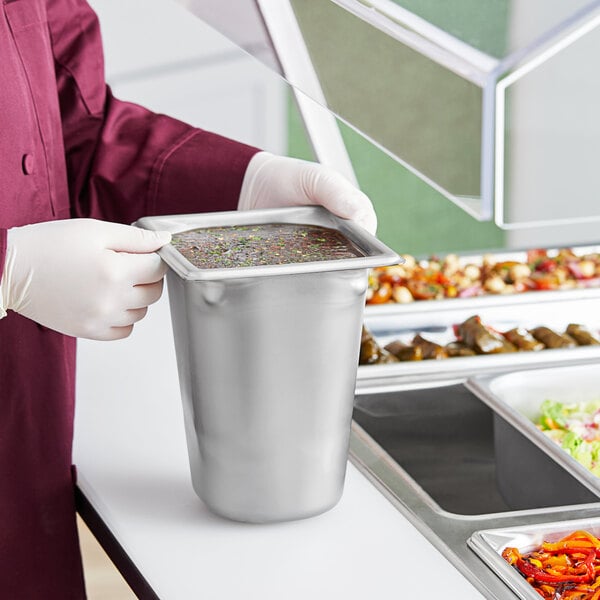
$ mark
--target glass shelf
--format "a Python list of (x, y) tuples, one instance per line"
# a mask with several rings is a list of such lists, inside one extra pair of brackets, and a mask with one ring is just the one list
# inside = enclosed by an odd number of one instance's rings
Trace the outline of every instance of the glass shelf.
[[(180, 0), (187, 8), (286, 79), (297, 92), (297, 98), (306, 97), (322, 105), (478, 220), (494, 220), (503, 230), (600, 220), (600, 179), (595, 163), (600, 151), (600, 78), (595, 67), (600, 52), (600, 0), (353, 0)], [(314, 126), (311, 135), (316, 148), (327, 133)]]

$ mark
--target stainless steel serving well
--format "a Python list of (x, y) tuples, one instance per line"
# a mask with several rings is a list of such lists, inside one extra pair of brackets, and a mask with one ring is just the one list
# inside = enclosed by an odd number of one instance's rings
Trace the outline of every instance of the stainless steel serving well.
[(539, 548), (543, 542), (555, 542), (575, 531), (584, 530), (596, 536), (600, 535), (600, 519), (592, 517), (573, 519), (516, 526), (501, 527), (492, 529), (475, 531), (467, 541), (468, 545), (513, 591), (521, 600), (539, 600), (540, 596), (523, 576), (522, 576), (502, 558), (502, 551), (507, 547), (515, 547), (522, 553), (527, 553)]
[[(597, 359), (594, 363), (521, 371), (492, 376), (473, 377), (467, 381), (466, 386), (493, 410), (495, 416), (494, 427), (495, 443), (498, 449), (497, 476), (505, 498), (514, 508), (519, 508), (517, 498), (522, 497), (523, 482), (527, 482), (529, 501), (541, 502), (544, 497), (552, 497), (558, 499), (567, 494), (572, 498), (573, 484), (567, 484), (567, 478), (574, 477), (580, 484), (577, 493), (581, 501), (592, 502), (600, 498), (600, 479), (583, 465), (579, 463), (535, 425), (540, 415), (540, 406), (544, 400), (549, 399), (566, 403), (587, 402), (598, 399), (600, 386), (600, 375)], [(525, 455), (522, 450), (524, 439), (536, 445)], [(550, 457), (553, 461), (546, 461), (545, 457)]]
[(141, 218), (135, 225), (148, 229), (180, 232), (203, 227), (273, 223), (294, 223), (318, 225), (338, 230), (363, 251), (363, 257), (305, 263), (219, 269), (197, 269), (170, 244), (158, 252), (170, 268), (167, 277), (192, 481), (196, 493), (213, 512), (235, 520), (257, 522), (293, 520), (315, 515), (335, 506), (342, 494), (346, 465), (368, 268), (398, 262), (400, 257), (367, 232), (349, 221), (339, 219), (321, 207), (290, 208)]

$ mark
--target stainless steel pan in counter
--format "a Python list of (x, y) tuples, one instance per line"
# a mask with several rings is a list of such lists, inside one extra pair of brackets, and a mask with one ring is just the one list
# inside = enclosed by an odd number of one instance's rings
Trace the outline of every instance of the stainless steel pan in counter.
[[(536, 444), (535, 439), (511, 425), (461, 385), (479, 378), (485, 380), (527, 373), (518, 384), (526, 384), (531, 373), (544, 372), (540, 379), (552, 384), (563, 378), (564, 370), (580, 368), (600, 372), (599, 346), (559, 349), (360, 366), (358, 372), (352, 450), (353, 461), (394, 504), (482, 590), (486, 598), (514, 598), (517, 591), (495, 570), (487, 569), (466, 542), (475, 532), (497, 528), (529, 528), (582, 518), (586, 525), (599, 514), (598, 494)], [(516, 326), (531, 328), (543, 325), (563, 332), (570, 323), (580, 323), (599, 331), (598, 289), (576, 290), (420, 302), (366, 307), (365, 325), (383, 347), (396, 338), (408, 343), (416, 333), (442, 344), (455, 339), (455, 326), (476, 314), (487, 324), (501, 332)], [(500, 567), (520, 584), (523, 598), (540, 598), (499, 555)]]
[[(573, 450), (564, 450), (560, 443), (542, 431), (536, 424), (541, 419), (543, 402), (552, 401), (572, 405), (600, 401), (600, 361), (591, 364), (545, 369), (528, 370), (491, 377), (478, 377), (467, 380), (466, 386), (492, 409), (495, 415), (495, 445), (503, 449), (497, 468), (497, 476), (502, 482), (503, 492), (509, 499), (521, 494), (524, 480), (529, 482), (531, 493), (541, 498), (562, 493), (560, 482), (555, 478), (538, 473), (535, 459), (519, 455), (519, 440), (525, 437), (539, 448), (566, 472), (573, 476), (600, 498), (600, 478), (589, 469), (600, 472), (600, 462), (597, 469), (595, 463), (600, 460), (600, 442), (597, 457), (591, 453), (596, 449), (591, 446), (589, 457), (590, 463), (587, 467), (572, 456)], [(579, 442), (573, 438), (574, 447), (583, 443), (585, 438), (600, 437), (595, 431), (600, 425), (595, 422), (592, 414), (588, 433), (585, 429), (589, 426), (582, 423), (583, 432)], [(571, 436), (580, 437), (572, 425)]]
[(479, 254), (450, 255), (417, 260), (413, 256), (405, 255), (405, 264), (375, 269), (371, 272), (367, 304), (367, 315), (394, 315), (406, 313), (434, 313), (440, 310), (459, 310), (463, 308), (475, 310), (496, 306), (573, 300), (600, 296), (600, 246), (583, 246), (571, 248), (536, 249)]
[(577, 530), (584, 530), (597, 537), (600, 535), (600, 518), (588, 518), (511, 527), (504, 527), (477, 531), (471, 535), (468, 541), (469, 546), (486, 564), (493, 571), (523, 600), (540, 600), (540, 596), (534, 589), (502, 556), (502, 552), (508, 547), (516, 548), (522, 553), (530, 552), (539, 547), (544, 542), (555, 542)]
[[(533, 462), (539, 468), (550, 467), (563, 474), (561, 485), (564, 490), (562, 496), (548, 495), (539, 504), (530, 491), (535, 482), (526, 477), (520, 481), (519, 495), (510, 500), (524, 510), (516, 510), (505, 501), (500, 483), (496, 478), (498, 464), (507, 448), (494, 446), (494, 412), (461, 384), (399, 391), (375, 391), (356, 395), (351, 454), (354, 463), (429, 540), (481, 590), (485, 598), (514, 600), (514, 593), (467, 547), (467, 540), (476, 531), (503, 527), (530, 526), (538, 523), (598, 517), (600, 505), (592, 493), (524, 437), (519, 460)], [(424, 590), (432, 596), (440, 593), (435, 587)]]
[[(517, 309), (513, 306), (496, 306), (474, 313), (472, 309), (452, 309), (446, 304), (446, 310), (424, 314), (365, 315), (365, 325), (381, 347), (395, 340), (408, 343), (418, 334), (430, 341), (443, 345), (456, 339), (455, 327), (476, 314), (480, 316), (483, 323), (498, 331), (506, 332), (516, 327), (531, 329), (540, 326), (549, 327), (558, 332), (564, 332), (570, 323), (581, 323), (597, 334), (600, 330), (600, 316), (597, 309), (598, 300), (588, 298), (558, 303), (522, 304)], [(358, 367), (357, 390), (400, 385), (421, 385), (444, 381), (462, 381), (470, 377), (525, 369), (540, 368), (600, 361), (600, 345), (557, 349), (548, 349), (532, 352), (516, 352), (470, 356), (462, 356), (439, 360), (404, 361), (387, 364), (362, 365)]]
[[(347, 458), (358, 349), (367, 281), (367, 269), (379, 263), (397, 261), (400, 257), (360, 227), (337, 217), (320, 207), (294, 208), (229, 212), (142, 218), (137, 224), (148, 229), (172, 231), (175, 242), (184, 238), (186, 246), (177, 251), (173, 243), (158, 251), (170, 268), (167, 277), (193, 487), (213, 512), (237, 520), (257, 522), (290, 520), (311, 516), (331, 508), (341, 497)], [(316, 260), (279, 262), (281, 254), (290, 252), (286, 239), (268, 237), (273, 228), (298, 233), (296, 250), (310, 258), (318, 248)], [(360, 250), (360, 255), (340, 258), (318, 244), (343, 237), (346, 249), (352, 245)], [(208, 259), (213, 251), (218, 267), (200, 267), (187, 258)], [(308, 234), (317, 228), (320, 232), (316, 239)]]

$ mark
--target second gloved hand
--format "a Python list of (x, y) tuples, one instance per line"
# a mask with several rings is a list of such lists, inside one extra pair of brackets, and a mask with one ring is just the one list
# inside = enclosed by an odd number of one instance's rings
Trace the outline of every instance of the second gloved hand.
[(267, 152), (259, 152), (250, 161), (245, 174), (237, 210), (307, 205), (321, 205), (340, 217), (352, 220), (374, 234), (377, 226), (377, 218), (371, 202), (368, 197), (337, 171), (314, 162), (274, 155)]
[(34, 224), (8, 230), (6, 262), (0, 289), (4, 308), (13, 310), (47, 327), (68, 335), (101, 340), (119, 339), (128, 336), (136, 322), (145, 316), (148, 306), (158, 300), (162, 292), (163, 278), (167, 268), (155, 251), (170, 241), (170, 234), (166, 232), (153, 232), (129, 226), (88, 219), (71, 219)]

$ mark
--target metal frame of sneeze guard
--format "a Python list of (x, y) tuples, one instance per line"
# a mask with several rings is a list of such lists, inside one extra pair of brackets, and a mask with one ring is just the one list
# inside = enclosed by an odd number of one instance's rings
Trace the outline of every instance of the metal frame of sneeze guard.
[[(511, 184), (512, 174), (509, 170), (519, 168), (507, 163), (507, 154), (511, 155), (509, 123), (510, 111), (519, 112), (520, 99), (511, 99), (509, 95), (520, 81), (551, 62), (561, 53), (596, 31), (600, 25), (600, 1), (590, 2), (578, 10), (576, 6), (568, 18), (551, 27), (532, 42), (499, 59), (482, 52), (407, 10), (392, 0), (330, 0), (416, 51), (482, 89), (481, 153), (481, 195), (479, 206), (468, 198), (455, 196), (442, 189), (436, 188), (473, 216), (481, 220), (493, 219), (498, 226), (507, 230), (554, 225), (573, 224), (600, 220), (600, 211), (590, 204), (588, 208), (596, 213), (583, 215), (569, 214), (567, 209), (551, 216), (547, 209), (535, 214), (523, 215), (520, 206), (531, 198), (523, 192), (512, 190), (522, 186)], [(544, 208), (555, 205), (550, 198)], [(552, 193), (552, 184), (548, 182), (548, 193)], [(546, 178), (552, 179), (553, 174), (545, 172)], [(600, 134), (600, 119), (595, 124)], [(588, 192), (593, 197), (597, 187)], [(596, 46), (600, 49), (600, 35)]]
[[(309, 10), (335, 6), (340, 13), (365, 24), (427, 62), (433, 69), (451, 74), (444, 81), (456, 80), (472, 102), (466, 118), (473, 136), (467, 156), (453, 151), (456, 141), (449, 141), (445, 151), (457, 161), (448, 167), (441, 155), (430, 158), (411, 155), (412, 143), (396, 147), (378, 131), (370, 131), (368, 125), (339, 109), (327, 82), (322, 80), (296, 11), (303, 6), (292, 0), (248, 0), (245, 4), (257, 33), (253, 42), (247, 27), (236, 27), (227, 8), (232, 0), (178, 0), (182, 4), (282, 76), (291, 84), (318, 160), (337, 169), (352, 180), (356, 178), (337, 124), (345, 122), (479, 221), (492, 220), (505, 230), (600, 221), (600, 209), (594, 201), (600, 182), (586, 161), (577, 158), (595, 154), (584, 141), (600, 131), (600, 120), (591, 109), (600, 99), (600, 79), (590, 95), (585, 85), (573, 84), (562, 102), (555, 90), (563, 92), (559, 75), (566, 56), (568, 72), (585, 71), (577, 57), (591, 42), (600, 48), (600, 0), (581, 0), (556, 7), (533, 34), (523, 30), (522, 22), (536, 21), (524, 13), (541, 9), (534, 3), (513, 2), (505, 38), (522, 36), (520, 43), (501, 56), (494, 56), (402, 6), (402, 0), (318, 0)], [(563, 105), (574, 120), (585, 113), (588, 123), (582, 128), (568, 124), (561, 130), (553, 124), (559, 120), (558, 107)], [(432, 128), (443, 126), (442, 122), (431, 125), (426, 113), (416, 130), (424, 130), (423, 138), (436, 139)], [(399, 114), (385, 114), (385, 122), (392, 123)], [(459, 166), (468, 159), (467, 176)], [(415, 88), (415, 94), (435, 91)], [(539, 125), (547, 132), (539, 138)], [(366, 101), (360, 104), (378, 110)], [(586, 81), (597, 79), (591, 72)], [(565, 190), (567, 179), (573, 184)], [(527, 128), (534, 118), (535, 127)], [(564, 164), (564, 170), (552, 163)]]

